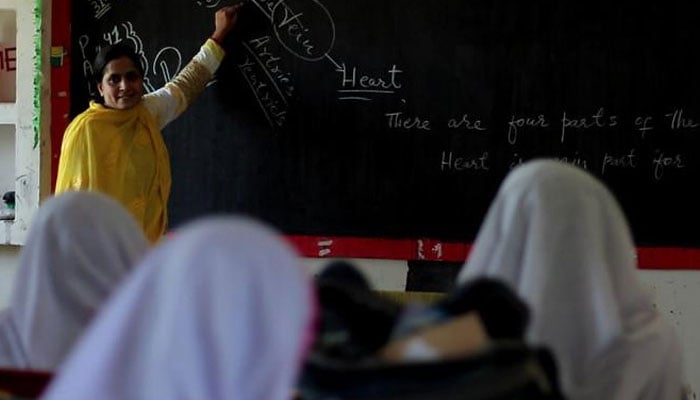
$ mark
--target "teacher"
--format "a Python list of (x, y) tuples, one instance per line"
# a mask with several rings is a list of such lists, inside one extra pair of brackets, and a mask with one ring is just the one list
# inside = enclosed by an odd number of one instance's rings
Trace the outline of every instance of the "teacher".
[(144, 95), (144, 70), (139, 58), (132, 48), (121, 42), (100, 49), (93, 66), (99, 97), (90, 102), (88, 109), (74, 118), (66, 130), (63, 139), (56, 183), (56, 193), (74, 190), (85, 190), (102, 192), (116, 199), (130, 211), (141, 225), (150, 242), (156, 242), (167, 230), (167, 206), (171, 185), (171, 177), (169, 156), (160, 130), (181, 114), (205, 88), (224, 57), (224, 50), (219, 44), (236, 23), (240, 4), (219, 9), (215, 14), (215, 31), (191, 61), (164, 87)]

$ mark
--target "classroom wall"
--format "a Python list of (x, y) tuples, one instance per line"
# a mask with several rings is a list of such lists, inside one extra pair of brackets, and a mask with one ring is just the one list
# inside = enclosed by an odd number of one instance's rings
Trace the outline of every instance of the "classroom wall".
[(18, 263), (19, 247), (15, 246), (0, 245), (0, 307), (5, 307), (9, 302), (16, 269)]
[(681, 340), (686, 374), (686, 381), (690, 383), (688, 399), (697, 399), (700, 394), (700, 343), (698, 339), (700, 335), (700, 271), (675, 271), (645, 270), (640, 272), (642, 280), (653, 291), (655, 305), (666, 318), (673, 323)]
[[(14, 190), (15, 184), (14, 179), (15, 175), (14, 171), (15, 165), (15, 155), (14, 151), (15, 147), (15, 130), (13, 125), (0, 125), (0, 171), (3, 171), (0, 174), (0, 198), (6, 191)], [(0, 211), (4, 207), (4, 203), (0, 202)]]

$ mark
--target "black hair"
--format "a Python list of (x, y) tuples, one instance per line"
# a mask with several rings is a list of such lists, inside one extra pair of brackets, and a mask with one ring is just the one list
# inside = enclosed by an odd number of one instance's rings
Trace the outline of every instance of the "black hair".
[(335, 260), (325, 266), (325, 267), (316, 278), (318, 284), (334, 283), (342, 286), (344, 285), (361, 290), (371, 290), (370, 284), (364, 275), (350, 262), (342, 260)]
[[(96, 83), (98, 83), (102, 81), (104, 70), (108, 63), (116, 59), (124, 57), (130, 59), (142, 77), (144, 74), (144, 69), (139, 56), (136, 53), (133, 48), (122, 42), (118, 43), (109, 45), (100, 49), (93, 63), (93, 78)], [(101, 97), (97, 93), (94, 97), (101, 102)]]
[(459, 315), (473, 310), (477, 311), (490, 337), (496, 339), (512, 339), (519, 340), (523, 339), (530, 320), (530, 309), (522, 298), (504, 282), (493, 278), (481, 277), (455, 289), (444, 299), (439, 304), (440, 308), (452, 315)]

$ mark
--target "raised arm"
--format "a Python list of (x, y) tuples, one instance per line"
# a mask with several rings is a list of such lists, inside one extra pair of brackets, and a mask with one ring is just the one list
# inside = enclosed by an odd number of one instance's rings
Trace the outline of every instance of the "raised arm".
[(189, 63), (169, 82), (162, 88), (144, 96), (144, 103), (149, 110), (156, 118), (160, 127), (163, 127), (180, 115), (205, 88), (222, 61), (225, 53), (220, 44), (225, 37), (234, 27), (238, 16), (240, 4), (221, 8), (215, 14), (215, 28), (213, 33)]

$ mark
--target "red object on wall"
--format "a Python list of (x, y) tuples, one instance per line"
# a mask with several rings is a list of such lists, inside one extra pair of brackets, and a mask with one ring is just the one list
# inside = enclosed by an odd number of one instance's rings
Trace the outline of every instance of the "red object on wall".
[(52, 13), (51, 34), (52, 46), (62, 46), (64, 50), (63, 62), (61, 66), (51, 66), (51, 192), (54, 193), (61, 144), (64, 132), (69, 123), (70, 101), (70, 77), (71, 55), (71, 0), (54, 0), (52, 4)]

